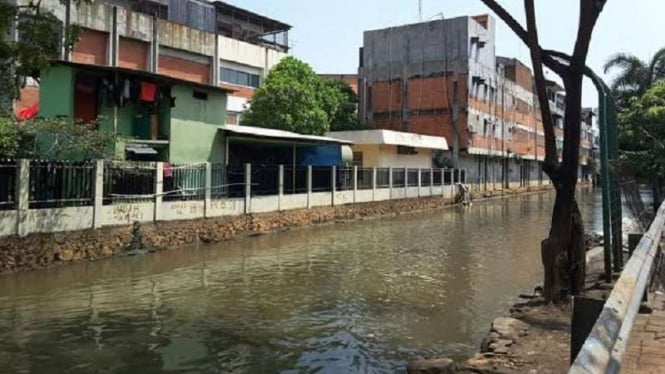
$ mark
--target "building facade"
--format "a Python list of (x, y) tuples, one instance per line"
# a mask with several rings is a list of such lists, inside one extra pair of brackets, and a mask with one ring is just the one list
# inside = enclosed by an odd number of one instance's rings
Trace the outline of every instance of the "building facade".
[[(220, 1), (212, 2), (197, 0), (105, 0), (68, 7), (57, 0), (43, 0), (40, 6), (50, 11), (65, 23), (81, 26), (80, 40), (69, 54), (62, 53), (59, 59), (77, 63), (134, 69), (213, 86), (220, 86), (234, 91), (228, 98), (226, 109), (228, 123), (237, 123), (245, 106), (270, 69), (287, 55), (289, 25)], [(25, 91), (27, 101), (34, 97), (35, 87), (28, 87)], [(13, 0), (19, 5), (26, 5), (30, 0)], [(19, 103), (18, 107), (25, 107), (26, 103)]]
[[(446, 137), (451, 149), (448, 155), (451, 166), (468, 169), (468, 180), (476, 183), (526, 184), (537, 179), (541, 184), (545, 178), (540, 167), (545, 155), (544, 131), (531, 69), (517, 59), (495, 56), (495, 20), (486, 14), (437, 20), (365, 32), (360, 52), (359, 75), (359, 115), (362, 122), (377, 128)], [(564, 90), (553, 82), (547, 86), (559, 140), (563, 140)]]

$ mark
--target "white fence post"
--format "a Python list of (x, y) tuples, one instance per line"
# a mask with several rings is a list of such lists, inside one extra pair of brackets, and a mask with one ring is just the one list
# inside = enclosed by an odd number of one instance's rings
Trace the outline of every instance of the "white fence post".
[(404, 198), (407, 198), (408, 196), (408, 168), (404, 168), (404, 179), (403, 177), (404, 185)]
[(306, 175), (307, 183), (307, 209), (311, 208), (312, 204), (312, 166), (308, 164), (307, 169), (307, 177)]
[(279, 165), (278, 168), (278, 211), (281, 211), (282, 200), (284, 193), (284, 165)]
[(336, 175), (337, 167), (332, 165), (331, 170), (331, 205), (335, 207), (336, 184)]
[(163, 197), (163, 166), (164, 166), (163, 162), (157, 162), (155, 166), (156, 166), (155, 185), (154, 212), (154, 221), (159, 221), (162, 215), (161, 213)]
[(374, 167), (372, 169), (372, 201), (374, 201), (376, 200), (377, 180), (377, 169), (378, 168)]
[(389, 200), (392, 199), (393, 180), (393, 168), (391, 167), (390, 166), (388, 171), (389, 177)]
[(245, 163), (245, 174), (244, 178), (245, 190), (245, 194), (244, 213), (247, 214), (251, 212), (251, 182), (252, 168), (250, 163)]
[(442, 168), (441, 171), (441, 181), (442, 197), (445, 197), (445, 169)]
[(102, 227), (103, 194), (104, 180), (104, 160), (96, 160), (94, 167), (94, 175), (95, 181), (93, 193), (93, 228), (98, 228)]
[(353, 201), (355, 204), (356, 200), (356, 196), (358, 188), (358, 168), (357, 166), (353, 166), (353, 174), (352, 178), (353, 182)]
[(430, 191), (429, 193), (430, 197), (433, 196), (434, 178), (434, 169), (432, 168), (430, 168)]
[(205, 162), (205, 189), (204, 194), (205, 192), (204, 209), (204, 218), (207, 218), (210, 214), (212, 206), (212, 166), (210, 162)]
[(30, 161), (26, 159), (19, 159), (16, 171), (16, 186), (15, 191), (16, 195), (17, 225), (16, 229), (17, 235), (22, 237), (28, 234), (27, 216), (29, 211), (29, 203), (30, 195), (29, 197), (30, 179)]

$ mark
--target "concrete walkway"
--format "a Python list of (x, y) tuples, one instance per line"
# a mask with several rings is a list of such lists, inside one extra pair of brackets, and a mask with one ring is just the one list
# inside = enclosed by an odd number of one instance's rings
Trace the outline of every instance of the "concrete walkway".
[(636, 374), (665, 373), (665, 295), (657, 294), (659, 295), (650, 295), (650, 300), (649, 304), (653, 309), (653, 313), (649, 314), (639, 314), (635, 322), (630, 338), (626, 355), (624, 358), (621, 372), (628, 374)]

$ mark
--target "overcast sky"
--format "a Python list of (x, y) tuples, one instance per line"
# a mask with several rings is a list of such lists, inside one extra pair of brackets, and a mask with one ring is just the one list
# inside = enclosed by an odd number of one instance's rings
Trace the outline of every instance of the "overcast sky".
[[(289, 37), (293, 55), (308, 62), (320, 73), (356, 73), (358, 64), (358, 49), (361, 45), (363, 31), (414, 22), (418, 21), (418, 0), (228, 0), (233, 4), (288, 23), (294, 27)], [(661, 47), (665, 47), (665, 38), (660, 30), (665, 22), (665, 0), (608, 0), (594, 33), (587, 65), (599, 73), (608, 57), (617, 52), (628, 52), (647, 60)], [(572, 52), (577, 27), (579, 0), (536, 0), (539, 26), (542, 47)], [(488, 13), (488, 9), (478, 0), (423, 0), (423, 18), (427, 19), (442, 13), (447, 18), (464, 15)], [(497, 18), (497, 55), (516, 57), (528, 64), (529, 52), (504, 24)], [(499, 0), (503, 5), (521, 21), (524, 13), (522, 0)], [(597, 99), (593, 86), (589, 83), (585, 84), (584, 106), (597, 106)]]

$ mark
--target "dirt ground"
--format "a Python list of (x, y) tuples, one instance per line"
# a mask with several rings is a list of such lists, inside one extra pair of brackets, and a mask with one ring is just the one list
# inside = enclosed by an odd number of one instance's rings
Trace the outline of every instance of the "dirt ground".
[[(465, 373), (535, 373), (544, 374), (567, 373), (570, 362), (570, 341), (571, 303), (547, 306), (535, 291), (533, 295), (520, 295), (521, 299), (510, 311), (510, 317), (496, 318), (488, 335), (481, 345), (480, 353), (458, 366), (459, 371)], [(587, 289), (585, 296), (607, 299), (611, 287), (602, 281), (602, 248), (595, 248), (588, 252)]]

